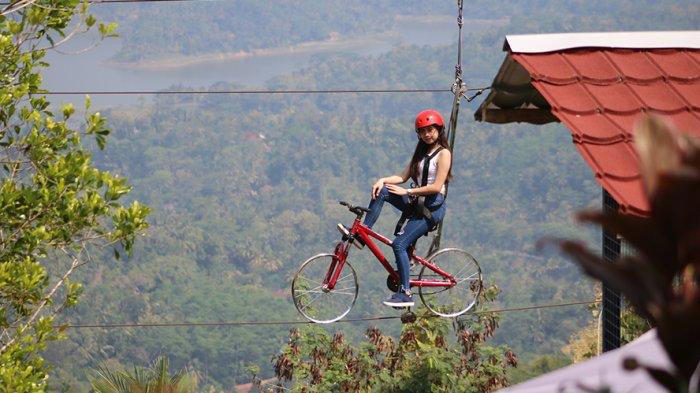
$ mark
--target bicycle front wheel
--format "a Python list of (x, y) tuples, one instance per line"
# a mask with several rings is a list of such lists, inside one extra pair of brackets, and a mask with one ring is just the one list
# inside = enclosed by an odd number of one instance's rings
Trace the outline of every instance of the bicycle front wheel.
[(335, 257), (333, 254), (319, 254), (305, 261), (295, 275), (292, 284), (292, 294), (295, 307), (307, 319), (316, 323), (331, 323), (341, 319), (348, 313), (355, 303), (358, 292), (357, 276), (353, 267), (346, 261), (333, 289), (328, 289), (323, 283), (331, 268), (336, 269)]
[[(475, 258), (465, 251), (457, 248), (448, 248), (439, 250), (429, 257), (428, 261), (436, 265), (443, 271), (453, 276), (456, 281), (454, 285), (447, 287), (419, 287), (419, 294), (422, 302), (434, 314), (445, 317), (454, 317), (465, 313), (475, 306), (483, 286), (480, 267)], [(419, 280), (444, 281), (450, 281), (423, 265), (419, 275)]]

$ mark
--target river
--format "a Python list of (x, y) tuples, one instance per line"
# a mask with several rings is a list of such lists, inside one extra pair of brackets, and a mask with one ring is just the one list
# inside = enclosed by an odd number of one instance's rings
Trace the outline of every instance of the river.
[[(396, 47), (404, 45), (434, 46), (456, 44), (457, 30), (455, 17), (431, 17), (427, 22), (409, 18), (398, 18), (396, 30), (384, 34), (337, 41), (294, 51), (283, 51), (277, 54), (259, 55), (216, 61), (212, 61), (180, 67), (146, 68), (126, 68), (108, 65), (108, 61), (120, 48), (121, 43), (118, 38), (105, 41), (89, 51), (79, 54), (50, 52), (46, 57), (51, 66), (44, 72), (44, 87), (51, 91), (147, 91), (164, 89), (173, 86), (181, 86), (197, 88), (206, 88), (217, 82), (233, 82), (249, 87), (259, 87), (272, 77), (299, 70), (307, 66), (319, 55), (337, 53), (352, 53), (364, 56), (375, 56), (389, 51)], [(144, 99), (136, 95), (102, 95), (91, 97), (96, 108), (107, 106), (135, 104)], [(72, 52), (90, 45), (87, 37), (79, 37), (62, 50)], [(64, 102), (81, 102), (83, 97), (72, 95), (52, 96), (52, 101), (57, 104)], [(465, 24), (465, 30), (482, 28), (488, 24), (497, 24), (503, 21), (472, 21)], [(347, 86), (347, 88), (361, 88), (367, 86)]]

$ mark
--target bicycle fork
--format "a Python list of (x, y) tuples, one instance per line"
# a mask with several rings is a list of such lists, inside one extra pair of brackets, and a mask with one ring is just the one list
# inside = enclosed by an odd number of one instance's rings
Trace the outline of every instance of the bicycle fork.
[(324, 292), (328, 292), (334, 289), (340, 274), (342, 271), (348, 254), (347, 243), (345, 242), (339, 242), (336, 246), (334, 252), (334, 257), (332, 262), (330, 265), (323, 282), (322, 289)]

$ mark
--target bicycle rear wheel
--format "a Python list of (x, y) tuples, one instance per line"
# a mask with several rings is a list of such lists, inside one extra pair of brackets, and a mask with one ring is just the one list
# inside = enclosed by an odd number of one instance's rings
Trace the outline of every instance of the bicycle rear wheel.
[(334, 288), (330, 290), (323, 285), (324, 280), (329, 272), (335, 258), (334, 254), (319, 254), (305, 261), (295, 275), (292, 284), (292, 294), (295, 307), (304, 317), (315, 323), (331, 323), (341, 319), (348, 313), (355, 303), (358, 292), (357, 276), (353, 267), (346, 261)]
[[(475, 306), (483, 286), (480, 267), (477, 261), (466, 251), (456, 248), (447, 248), (439, 250), (429, 257), (428, 260), (438, 266), (441, 270), (454, 276), (456, 284), (449, 287), (419, 287), (419, 294), (422, 302), (434, 314), (445, 317), (454, 317), (465, 313)], [(419, 275), (419, 280), (444, 281), (450, 281), (423, 265)]]

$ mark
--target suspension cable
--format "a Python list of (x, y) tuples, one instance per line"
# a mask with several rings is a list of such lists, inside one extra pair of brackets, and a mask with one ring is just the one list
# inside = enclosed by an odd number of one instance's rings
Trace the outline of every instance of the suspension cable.
[[(458, 16), (457, 15), (458, 35), (458, 39), (457, 62), (455, 68), (455, 80), (452, 86), (451, 90), (454, 94), (452, 109), (450, 117), (449, 127), (447, 131), (447, 136), (449, 140), (449, 146), (450, 152), (454, 153), (455, 137), (461, 97), (468, 91), (466, 83), (462, 80), (462, 38), (463, 16), (463, 0), (457, 0)], [(440, 244), (444, 219), (438, 225), (436, 233), (433, 238), (427, 254), (425, 255), (430, 255), (440, 248)], [(445, 183), (445, 199), (447, 196), (449, 188), (449, 183)], [(483, 92), (482, 89), (475, 97)]]
[(333, 94), (356, 93), (439, 93), (450, 92), (450, 89), (328, 89), (306, 90), (299, 89), (283, 90), (236, 89), (231, 90), (152, 90), (130, 91), (121, 91), (117, 90), (109, 91), (91, 91), (87, 90), (81, 91), (47, 91), (39, 92), (39, 94), (52, 95), (176, 95), (199, 94)]
[[(121, 3), (134, 3), (163, 2), (199, 2), (203, 3), (208, 2), (217, 2), (212, 0), (88, 0), (88, 3), (93, 4)], [(0, 2), (0, 6), (6, 6), (15, 4), (19, 3), (16, 1), (14, 2)]]
[[(71, 91), (40, 91), (36, 94), (51, 95), (181, 95), (214, 94), (340, 94), (363, 93), (444, 93), (451, 92), (451, 89), (333, 89), (311, 90), (270, 90), (248, 89), (234, 89), (232, 90), (132, 90), (126, 91), (114, 90), (92, 91), (94, 90)], [(464, 89), (467, 91), (476, 91), (475, 97), (467, 98), (468, 103), (484, 91), (490, 89), (490, 87)]]
[[(306, 321), (250, 321), (188, 322), (165, 322), (143, 323), (124, 323), (102, 324), (70, 324), (56, 325), (55, 328), (71, 328), (75, 329), (88, 328), (136, 328), (153, 327), (157, 328), (176, 327), (229, 327), (259, 325), (288, 325), (311, 324), (314, 322)], [(600, 303), (600, 300), (590, 300), (586, 301), (575, 301), (562, 303), (538, 305), (475, 311), (464, 315), (481, 315), (485, 314), (523, 311), (563, 307), (578, 305), (586, 305)], [(352, 319), (342, 319), (335, 323), (350, 323), (374, 321), (400, 319), (400, 316), (377, 316)], [(419, 318), (436, 318), (439, 316), (433, 315), (419, 316)]]

